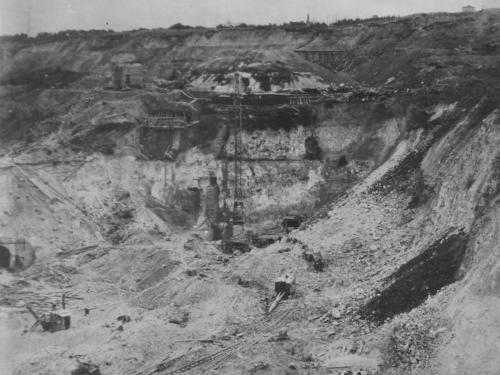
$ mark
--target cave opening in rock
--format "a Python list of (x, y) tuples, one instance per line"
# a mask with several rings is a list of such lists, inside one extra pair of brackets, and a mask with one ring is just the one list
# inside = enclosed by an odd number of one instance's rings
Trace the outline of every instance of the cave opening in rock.
[(322, 151), (319, 145), (319, 143), (316, 137), (311, 136), (305, 139), (305, 159), (312, 160), (320, 160), (322, 155)]
[(361, 310), (361, 315), (365, 318), (379, 323), (383, 323), (387, 319), (401, 313), (407, 312), (423, 303), (428, 296), (436, 294), (440, 289), (458, 280), (460, 267), (464, 258), (468, 237), (465, 233), (461, 233), (445, 236), (428, 247), (425, 251), (402, 266), (390, 277), (390, 284), (377, 295), (370, 300)]
[(2, 246), (0, 246), (0, 268), (8, 268), (10, 265), (11, 256), (10, 252), (6, 247)]
[(337, 168), (341, 168), (347, 165), (348, 163), (346, 156), (347, 155), (342, 155), (337, 161)]

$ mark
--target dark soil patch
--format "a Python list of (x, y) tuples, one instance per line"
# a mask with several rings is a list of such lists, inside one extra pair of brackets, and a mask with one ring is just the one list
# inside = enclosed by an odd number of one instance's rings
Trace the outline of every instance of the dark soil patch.
[(409, 311), (423, 303), (428, 296), (436, 294), (440, 289), (458, 280), (459, 276), (459, 270), (465, 255), (468, 239), (468, 235), (463, 232), (450, 235), (446, 235), (431, 245), (421, 254), (399, 268), (390, 278), (392, 282), (378, 295), (372, 298), (361, 310), (361, 315), (365, 318), (380, 323), (398, 314)]
[(101, 125), (83, 134), (76, 136), (69, 141), (71, 147), (74, 151), (91, 153), (94, 152), (100, 152), (106, 155), (112, 155), (116, 146), (116, 139), (120, 139), (134, 127), (134, 124), (107, 124), (105, 125)]
[(0, 246), (0, 268), (8, 268), (10, 265), (11, 255), (8, 249), (2, 246)]
[(277, 130), (279, 129), (290, 130), (300, 125), (304, 126), (308, 126), (314, 123), (316, 119), (311, 106), (301, 106), (299, 107), (263, 108), (255, 107), (244, 110), (243, 128), (247, 130), (257, 130), (270, 129)]

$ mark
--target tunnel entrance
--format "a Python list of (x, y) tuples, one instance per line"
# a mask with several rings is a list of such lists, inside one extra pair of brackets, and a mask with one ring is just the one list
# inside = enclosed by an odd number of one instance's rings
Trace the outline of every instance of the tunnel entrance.
[(11, 256), (10, 251), (5, 247), (4, 246), (0, 246), (0, 268), (9, 268), (10, 264)]
[(364, 318), (381, 324), (387, 319), (401, 313), (407, 312), (423, 303), (428, 296), (436, 294), (440, 289), (458, 280), (458, 272), (464, 258), (468, 239), (468, 234), (461, 232), (457, 234), (446, 235), (431, 245), (421, 254), (402, 266), (390, 277), (391, 283), (378, 295), (372, 298), (360, 311)]

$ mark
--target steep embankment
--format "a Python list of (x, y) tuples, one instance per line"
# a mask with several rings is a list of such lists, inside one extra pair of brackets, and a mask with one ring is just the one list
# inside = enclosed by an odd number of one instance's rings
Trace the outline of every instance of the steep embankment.
[[(351, 280), (343, 293), (354, 293), (355, 305), (364, 321), (383, 325), (374, 332), (390, 332), (385, 350), (386, 364), (396, 366), (397, 370), (386, 369), (384, 373), (434, 372), (440, 374), (467, 374), (479, 371), (493, 374), (500, 367), (496, 357), (498, 332), (498, 321), (493, 307), (497, 303), (496, 288), (496, 255), (499, 247), (490, 241), (496, 234), (492, 218), (496, 216), (498, 193), (498, 105), (483, 100), (467, 111), (462, 111), (459, 104), (436, 108), (428, 129), (400, 145), (391, 158), (329, 211), (328, 218), (294, 235), (310, 248), (319, 250), (330, 259), (333, 275)], [(438, 138), (440, 127), (447, 127), (446, 135)], [(411, 177), (414, 172), (423, 173), (420, 180)], [(376, 339), (369, 334), (364, 337), (369, 342)], [(428, 296), (436, 293), (436, 297), (426, 300)]]

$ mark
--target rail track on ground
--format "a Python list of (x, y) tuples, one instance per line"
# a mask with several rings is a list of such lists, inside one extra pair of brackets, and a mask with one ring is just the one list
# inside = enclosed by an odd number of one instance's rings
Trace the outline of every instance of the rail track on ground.
[(136, 375), (150, 375), (154, 374), (169, 375), (185, 374), (196, 368), (197, 373), (213, 370), (228, 360), (238, 352), (248, 349), (254, 345), (265, 340), (265, 336), (272, 331), (280, 328), (286, 324), (297, 307), (297, 302), (292, 302), (287, 306), (283, 306), (285, 309), (276, 310), (274, 314), (266, 316), (254, 322), (252, 326), (256, 328), (253, 332), (249, 332), (247, 336), (241, 339), (237, 342), (219, 350), (214, 353), (206, 355), (196, 360), (188, 361), (182, 364), (182, 357), (174, 359), (166, 359), (154, 367), (135, 374)]

